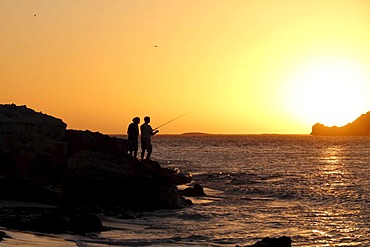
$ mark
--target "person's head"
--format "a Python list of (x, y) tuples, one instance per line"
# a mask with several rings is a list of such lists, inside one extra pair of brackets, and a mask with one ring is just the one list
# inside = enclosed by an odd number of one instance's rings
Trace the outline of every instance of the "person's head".
[(141, 123), (140, 122), (140, 118), (138, 117), (136, 117), (132, 119), (133, 122), (137, 124)]
[(150, 122), (150, 118), (151, 117), (148, 116), (144, 117), (144, 121), (145, 123), (149, 123)]

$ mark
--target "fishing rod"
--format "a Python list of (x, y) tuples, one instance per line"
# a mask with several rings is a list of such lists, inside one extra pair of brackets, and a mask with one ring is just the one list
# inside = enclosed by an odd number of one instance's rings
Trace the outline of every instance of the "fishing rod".
[(194, 111), (190, 111), (190, 112), (185, 113), (170, 120), (157, 127), (154, 129), (152, 130), (154, 131), (160, 128), (161, 127), (162, 127), (172, 122), (172, 121), (176, 121), (175, 120), (189, 114), (193, 112)]

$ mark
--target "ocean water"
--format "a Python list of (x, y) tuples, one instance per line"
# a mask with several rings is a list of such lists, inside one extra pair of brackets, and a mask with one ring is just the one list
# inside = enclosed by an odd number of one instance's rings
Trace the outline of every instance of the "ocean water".
[(73, 243), (77, 246), (97, 246), (101, 247), (112, 246), (231, 246), (252, 244), (266, 236), (277, 237), (284, 235), (291, 237), (293, 241), (293, 246), (370, 246), (370, 137), (320, 137), (305, 135), (213, 135), (199, 136), (177, 135), (158, 135), (153, 138), (153, 152), (152, 159), (160, 162), (163, 167), (178, 168), (193, 175), (193, 183), (199, 183), (204, 187), (207, 196), (199, 198), (191, 198), (195, 206), (177, 210), (161, 210), (144, 213), (134, 219), (120, 219), (112, 217), (103, 217), (104, 224), (113, 228), (109, 231), (85, 236), (67, 236), (68, 244)]

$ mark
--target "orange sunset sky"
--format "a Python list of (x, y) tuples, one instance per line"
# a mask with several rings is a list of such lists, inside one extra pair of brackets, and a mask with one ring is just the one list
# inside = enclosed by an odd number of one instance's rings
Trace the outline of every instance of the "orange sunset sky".
[(161, 128), (159, 132), (168, 134), (198, 131), (207, 133), (248, 134), (277, 133), (282, 134), (309, 134), (313, 124), (319, 122), (328, 125), (342, 126), (370, 110), (370, 1), (344, 0), (239, 0), (185, 0), (60, 0), (0, 0), (0, 103), (26, 105), (35, 110), (63, 119), (70, 129), (87, 129), (108, 134), (125, 133), (128, 125), (133, 117), (151, 115), (153, 128), (187, 112), (192, 112)]

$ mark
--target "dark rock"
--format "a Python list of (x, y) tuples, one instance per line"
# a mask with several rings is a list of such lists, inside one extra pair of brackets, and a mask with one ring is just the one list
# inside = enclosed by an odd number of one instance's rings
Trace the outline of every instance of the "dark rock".
[(82, 213), (84, 214), (72, 215), (70, 218), (69, 225), (70, 223), (72, 232), (77, 233), (96, 232), (100, 232), (103, 230), (103, 226), (101, 221), (99, 217), (95, 215), (87, 213)]
[(177, 187), (171, 182), (171, 178), (157, 169), (144, 165), (135, 159), (128, 159), (127, 156), (121, 156), (110, 153), (100, 153), (81, 150), (68, 160), (68, 169), (64, 186), (65, 190), (65, 194), (69, 201), (76, 203), (81, 203), (118, 204), (125, 207), (141, 209), (142, 210), (148, 209), (149, 210), (163, 208), (180, 208), (186, 206), (185, 199), (177, 193)]
[[(35, 137), (48, 138), (52, 140), (60, 141), (65, 135), (66, 128), (66, 124), (61, 120), (57, 118), (35, 111), (24, 106), (17, 106), (14, 104), (9, 105), (0, 105), (0, 133), (4, 134), (5, 133), (26, 137), (31, 136)], [(41, 148), (44, 143), (39, 143)]]
[(141, 163), (143, 163), (143, 165), (149, 168), (154, 171), (162, 171), (162, 169), (159, 163), (155, 161), (151, 160), (145, 160)]
[(52, 190), (51, 187), (44, 187), (24, 178), (17, 176), (2, 176), (0, 179), (0, 196), (2, 200), (26, 201), (31, 202), (38, 202), (48, 204), (59, 204), (61, 201), (61, 195), (56, 190)]
[(340, 127), (335, 126), (329, 127), (319, 123), (313, 125), (311, 135), (324, 136), (370, 136), (370, 112), (365, 113), (367, 114), (362, 114), (361, 116), (351, 123), (348, 123), (347, 125)]
[(2, 208), (0, 211), (0, 224), (5, 226), (10, 229), (51, 233), (61, 234), (65, 233), (82, 234), (92, 232), (100, 232), (104, 230), (102, 223), (99, 217), (93, 214), (82, 212), (67, 211), (60, 208), (50, 208), (28, 207), (12, 207), (10, 208)]
[(0, 105), (0, 193), (0, 199), (6, 199), (30, 201), (66, 205), (70, 207), (76, 206), (98, 204), (106, 206), (112, 205), (143, 210), (165, 208), (179, 208), (189, 205), (189, 201), (179, 195), (176, 185), (190, 182), (192, 177), (178, 170), (163, 169), (158, 162), (149, 160), (143, 163), (127, 155), (127, 140), (112, 137), (97, 132), (73, 130), (67, 130), (65, 123), (61, 120), (42, 113), (38, 113), (24, 106), (18, 106), (14, 105)]
[[(291, 247), (292, 242), (291, 238), (286, 236), (281, 236), (283, 237), (273, 238), (268, 237), (261, 239), (263, 240), (259, 241), (252, 245), (244, 246), (247, 247)], [(237, 245), (236, 247), (242, 247), (238, 245)]]
[(81, 150), (88, 150), (98, 152), (103, 152), (121, 154), (126, 154), (128, 150), (128, 144), (127, 140), (119, 138), (111, 137), (107, 135), (102, 134), (98, 132), (92, 132), (88, 130), (83, 131), (77, 130), (66, 130), (66, 134), (64, 140), (64, 141), (68, 143), (68, 155), (70, 156), (76, 153)]
[(4, 238), (12, 238), (8, 236), (4, 231), (0, 231), (0, 243), (3, 239), (4, 241)]
[(206, 195), (202, 186), (198, 184), (193, 184), (195, 185), (191, 188), (186, 188), (182, 190), (179, 190), (179, 194), (183, 196), (197, 197), (198, 196), (206, 196)]
[(167, 169), (163, 168), (162, 171), (170, 177), (172, 182), (177, 185), (181, 185), (189, 183), (192, 181), (192, 176), (190, 173), (186, 173), (177, 168), (172, 169), (168, 168)]
[(61, 140), (65, 137), (66, 125), (62, 120), (46, 115), (42, 113), (38, 113), (24, 106), (8, 105), (0, 105), (0, 175), (12, 175), (22, 177), (39, 185), (60, 183), (61, 175), (66, 158), (66, 143)]

